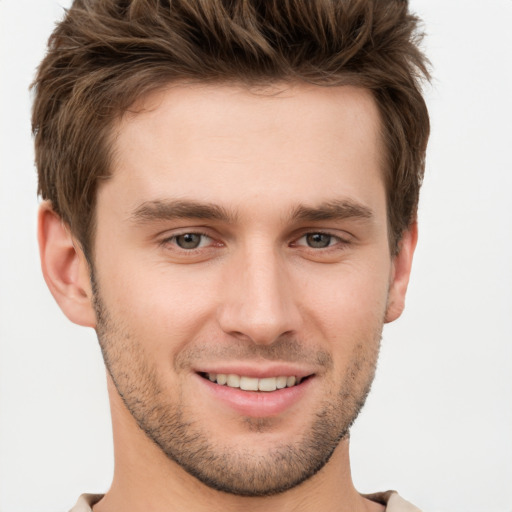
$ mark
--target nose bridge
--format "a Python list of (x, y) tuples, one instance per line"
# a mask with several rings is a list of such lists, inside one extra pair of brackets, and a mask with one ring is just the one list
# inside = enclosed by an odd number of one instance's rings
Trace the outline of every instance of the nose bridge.
[(227, 277), (229, 283), (220, 308), (219, 321), (222, 329), (229, 334), (249, 339), (255, 343), (262, 344), (270, 344), (284, 334), (289, 334), (297, 329), (300, 318), (291, 291), (288, 273), (281, 256), (278, 250), (270, 244), (259, 243), (245, 244), (245, 246), (230, 263)]

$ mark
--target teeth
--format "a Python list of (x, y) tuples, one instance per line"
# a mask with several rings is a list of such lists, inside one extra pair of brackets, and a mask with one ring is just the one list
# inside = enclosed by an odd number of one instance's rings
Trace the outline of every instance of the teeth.
[(258, 387), (259, 391), (267, 391), (265, 392), (275, 391), (277, 387), (277, 379), (275, 378), (261, 378), (263, 379), (259, 379)]
[(258, 380), (260, 379), (243, 376), (241, 377), (240, 378), (240, 389), (250, 391), (257, 391), (258, 389)]
[(237, 388), (247, 391), (258, 391), (269, 392), (288, 387), (292, 387), (300, 383), (302, 379), (298, 379), (294, 376), (284, 376), (261, 378), (261, 379), (245, 376), (241, 376), (234, 374), (220, 374), (210, 373), (205, 375), (210, 381), (215, 382), (220, 385), (226, 385), (230, 387)]
[(287, 387), (291, 387), (295, 385), (296, 383), (296, 378), (293, 376), (291, 376), (287, 378)]
[(227, 386), (236, 388), (240, 387), (240, 376), (234, 374), (230, 374), (228, 375), (227, 376)]
[(285, 376), (281, 376), (276, 379), (276, 385), (277, 389), (281, 389), (286, 387), (287, 383), (287, 377)]

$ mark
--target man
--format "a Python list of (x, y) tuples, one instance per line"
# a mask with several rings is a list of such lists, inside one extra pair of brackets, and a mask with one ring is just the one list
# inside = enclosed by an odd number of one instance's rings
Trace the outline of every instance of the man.
[(73, 511), (258, 510), (406, 511), (418, 510), (393, 492), (361, 496), (351, 482), (348, 449), (350, 427), (364, 403), (373, 380), (383, 324), (401, 316), (417, 237), (416, 213), (429, 125), (417, 77), (428, 73), (417, 45), (417, 22), (404, 1), (231, 2), (77, 0), (50, 38), (49, 51), (38, 71), (33, 116), (40, 192), (39, 237), (43, 274), (54, 297), (70, 321), (96, 329), (106, 365), (114, 435), (115, 471), (112, 486), (105, 495), (82, 495)]

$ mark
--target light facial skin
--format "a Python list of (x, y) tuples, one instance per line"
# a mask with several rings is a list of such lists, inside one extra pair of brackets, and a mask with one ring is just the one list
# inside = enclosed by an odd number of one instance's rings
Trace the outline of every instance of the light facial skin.
[(182, 510), (364, 511), (384, 509), (358, 495), (351, 481), (348, 453), (348, 430), (363, 404), (373, 379), (383, 324), (397, 318), (402, 312), (416, 239), (415, 224), (403, 235), (398, 256), (390, 253), (378, 110), (370, 94), (362, 89), (282, 84), (258, 91), (232, 85), (175, 85), (143, 99), (119, 121), (115, 132), (112, 177), (99, 185), (92, 270), (71, 234), (45, 202), (40, 209), (39, 235), (43, 272), (53, 294), (71, 321), (96, 328), (107, 367), (114, 435), (115, 473), (111, 491), (94, 507), (95, 512)]

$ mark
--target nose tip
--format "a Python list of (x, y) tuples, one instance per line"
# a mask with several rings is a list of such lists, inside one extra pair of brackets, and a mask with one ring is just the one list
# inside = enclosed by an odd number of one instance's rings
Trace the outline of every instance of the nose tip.
[(223, 329), (230, 335), (241, 340), (246, 340), (258, 345), (270, 345), (280, 338), (292, 334), (294, 330), (286, 326), (288, 318), (283, 317), (279, 319), (275, 313), (272, 317), (260, 318), (256, 315), (248, 316), (241, 312), (241, 314), (244, 318), (244, 322), (237, 322), (237, 325), (229, 326)]
[(269, 345), (283, 336), (295, 333), (300, 323), (300, 315), (291, 289), (290, 280), (287, 273), (275, 258), (270, 259), (254, 258), (250, 261), (245, 260), (245, 264), (241, 265), (237, 272), (231, 273), (231, 279), (219, 309), (218, 318), (219, 324), (224, 332), (239, 339), (249, 340), (253, 343)]

